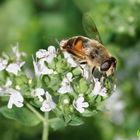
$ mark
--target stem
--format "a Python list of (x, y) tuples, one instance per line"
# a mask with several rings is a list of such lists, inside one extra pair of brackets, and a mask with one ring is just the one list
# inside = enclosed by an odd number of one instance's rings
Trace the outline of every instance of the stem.
[(48, 140), (49, 130), (49, 113), (47, 112), (45, 112), (44, 120), (43, 125), (43, 131), (42, 140)]
[(44, 118), (33, 106), (26, 102), (25, 105), (38, 117), (44, 124)]

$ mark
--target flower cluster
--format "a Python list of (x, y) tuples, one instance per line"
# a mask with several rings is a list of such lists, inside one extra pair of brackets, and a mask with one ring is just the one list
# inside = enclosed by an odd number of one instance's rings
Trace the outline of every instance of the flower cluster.
[(36, 53), (36, 61), (33, 57), (33, 62), (35, 73), (35, 75), (39, 77), (40, 76), (42, 75), (53, 74), (54, 71), (53, 70), (48, 68), (46, 65), (46, 63), (51, 63), (54, 57), (56, 57), (56, 53), (55, 48), (54, 46), (50, 46), (48, 49), (48, 51), (47, 51), (43, 49), (41, 49), (37, 52)]
[(25, 61), (23, 61), (22, 62), (21, 57), (27, 55), (25, 53), (21, 52), (19, 52), (18, 47), (18, 43), (17, 46), (13, 47), (12, 50), (12, 54), (15, 56), (14, 61), (15, 62), (9, 62), (11, 61), (9, 56), (8, 55), (4, 55), (3, 59), (1, 56), (0, 61), (0, 71), (6, 70), (7, 72), (12, 73), (15, 75), (17, 75), (19, 71), (21, 71), (22, 66), (25, 64)]
[[(0, 59), (0, 74), (3, 73), (7, 75), (5, 83), (0, 83), (0, 96), (10, 96), (8, 103), (8, 108), (12, 108), (14, 104), (17, 107), (23, 107), (27, 96), (31, 98), (33, 103), (37, 107), (43, 112), (48, 112), (52, 110), (56, 115), (61, 114), (60, 117), (62, 116), (68, 121), (69, 116), (73, 117), (80, 113), (81, 115), (86, 116), (86, 113), (93, 115), (93, 111), (97, 109), (99, 104), (102, 100), (106, 99), (113, 90), (114, 84), (111, 83), (109, 79), (108, 79), (103, 82), (101, 82), (98, 78), (94, 78), (90, 73), (88, 65), (81, 65), (77, 64), (69, 53), (65, 52), (63, 54), (58, 52), (54, 46), (49, 46), (47, 50), (43, 49), (38, 50), (33, 58), (33, 63), (35, 75), (32, 79), (28, 77), (22, 68), (25, 63), (22, 57), (26, 54), (18, 51), (18, 45), (11, 49), (14, 57), (12, 58), (5, 54)], [(0, 81), (4, 81), (1, 78)], [(10, 75), (14, 75), (14, 77)]]

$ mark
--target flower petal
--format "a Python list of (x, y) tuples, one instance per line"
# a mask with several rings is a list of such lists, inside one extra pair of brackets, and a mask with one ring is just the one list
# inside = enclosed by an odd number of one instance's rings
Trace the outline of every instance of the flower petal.
[(44, 112), (48, 112), (55, 108), (56, 106), (56, 105), (53, 101), (49, 101), (45, 100), (42, 105), (40, 109), (40, 110)]
[(45, 93), (44, 89), (42, 88), (36, 88), (36, 89), (32, 91), (31, 95), (38, 98), (40, 102), (43, 102), (43, 97), (42, 97)]
[(83, 95), (82, 97), (81, 95), (76, 101), (76, 102), (79, 106), (82, 102), (83, 104), (84, 99)]
[(8, 63), (8, 60), (1, 58), (0, 59), (0, 71), (4, 70), (6, 67)]
[(66, 77), (71, 83), (72, 79), (72, 73), (70, 72), (66, 74)]
[(86, 107), (87, 108), (89, 106), (88, 102), (84, 102), (84, 98), (85, 97), (81, 96), (79, 97), (78, 98), (78, 99), (73, 101), (73, 105), (75, 109), (81, 113), (83, 113)]
[(49, 46), (48, 49), (48, 54), (46, 58), (46, 61), (49, 63), (51, 63), (54, 57), (56, 57), (56, 50), (54, 46)]
[(14, 89), (10, 88), (8, 90), (7, 88), (5, 92), (10, 94), (10, 98), (8, 104), (8, 108), (11, 109), (14, 104), (16, 107), (22, 107), (23, 105), (23, 99), (24, 101), (23, 97), (20, 92)]
[(74, 60), (70, 54), (66, 52), (64, 52), (64, 57), (70, 65), (72, 67), (77, 67), (78, 65)]
[(21, 70), (19, 65), (15, 63), (12, 63), (8, 65), (6, 69), (6, 71), (9, 71), (7, 72), (12, 73), (16, 75), (19, 73), (17, 72)]
[(40, 59), (46, 57), (48, 54), (46, 50), (44, 49), (38, 49), (40, 50), (36, 52), (36, 57)]

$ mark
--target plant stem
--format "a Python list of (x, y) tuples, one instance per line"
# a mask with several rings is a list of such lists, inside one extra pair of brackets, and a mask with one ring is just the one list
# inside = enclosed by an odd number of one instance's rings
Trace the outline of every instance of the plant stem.
[(44, 120), (43, 125), (43, 131), (42, 140), (48, 140), (49, 130), (49, 113), (47, 112), (45, 112)]
[(44, 124), (44, 118), (33, 106), (26, 102), (25, 105), (38, 117)]

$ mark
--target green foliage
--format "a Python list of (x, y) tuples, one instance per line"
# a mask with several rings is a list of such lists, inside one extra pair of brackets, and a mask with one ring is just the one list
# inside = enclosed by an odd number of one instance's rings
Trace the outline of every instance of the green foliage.
[(21, 109), (14, 107), (11, 109), (6, 108), (8, 107), (2, 107), (1, 106), (0, 111), (6, 118), (13, 119), (17, 121), (23, 125), (28, 126), (34, 126), (40, 123), (40, 121), (31, 111), (26, 108), (19, 108)]
[[(31, 55), (39, 48), (46, 48), (50, 44), (57, 44), (55, 40), (61, 41), (60, 40), (76, 35), (85, 35), (82, 24), (82, 15), (88, 12), (93, 18), (106, 48), (108, 48), (114, 56), (116, 56), (118, 61), (117, 66), (116, 79), (117, 77), (117, 90), (120, 96), (119, 101), (121, 101), (125, 104), (125, 108), (122, 110), (123, 114), (123, 118), (120, 122), (113, 116), (121, 116), (120, 112), (118, 113), (114, 108), (114, 112), (104, 109), (104, 113), (99, 114), (96, 117), (96, 109), (94, 108), (96, 103), (101, 100), (100, 98), (93, 104), (91, 110), (84, 112), (83, 116), (95, 116), (90, 119), (86, 119), (88, 123), (78, 127), (72, 127), (71, 129), (67, 129), (60, 132), (59, 131), (50, 133), (50, 140), (55, 138), (63, 140), (63, 139), (67, 140), (72, 139), (80, 140), (88, 138), (90, 140), (96, 139), (101, 140), (118, 139), (122, 140), (129, 139), (137, 139), (136, 132), (139, 128), (140, 124), (139, 122), (140, 114), (139, 110), (140, 102), (140, 85), (139, 87), (140, 79), (140, 44), (139, 40), (140, 32), (140, 4), (139, 0), (130, 0), (126, 1), (118, 0), (76, 0), (70, 1), (72, 0), (44, 0), (40, 1), (36, 0), (28, 1), (30, 0), (1, 0), (0, 5), (0, 51), (7, 50), (10, 45), (14, 44), (18, 41), (22, 49), (26, 51), (29, 55), (28, 57), (31, 58)], [(36, 133), (36, 138), (31, 136), (31, 132), (15, 131), (18, 129), (16, 123), (11, 126), (5, 122), (5, 118), (1, 117), (0, 134), (2, 140), (7, 140), (7, 137), (15, 140), (22, 139), (33, 139), (35, 140), (40, 139), (40, 132)], [(19, 108), (20, 113), (16, 112), (17, 108), (10, 110), (5, 107), (0, 109), (4, 116), (17, 120), (28, 125), (27, 122), (31, 125), (35, 125), (39, 123), (38, 119), (36, 120), (33, 114), (33, 123), (31, 118), (25, 122), (23, 120), (27, 117), (24, 115), (30, 112), (31, 112), (25, 108)], [(44, 88), (49, 84), (54, 87), (53, 90), (55, 91), (60, 87), (56, 81), (61, 81), (63, 77), (59, 77), (59, 74), (56, 74), (56, 77), (42, 77), (45, 83)], [(29, 88), (27, 92), (28, 79), (21, 75), (15, 80), (14, 86), (19, 85), (23, 93), (29, 92)], [(91, 91), (90, 86), (87, 90), (87, 83), (77, 80), (77, 84), (73, 86), (80, 92), (84, 92), (88, 95)], [(50, 120), (50, 126), (57, 131), (60, 128), (64, 128), (66, 122), (61, 119)], [(61, 73), (66, 71), (67, 67), (64, 62), (55, 65), (55, 62), (48, 65), (50, 68), (57, 69)], [(5, 80), (7, 76), (7, 73), (0, 73), (0, 85), (5, 84)], [(76, 69), (72, 70), (73, 75), (77, 77), (80, 73), (80, 71)], [(24, 114), (21, 121), (15, 113)], [(0, 96), (0, 104), (3, 105), (3, 101)], [(29, 66), (31, 66), (31, 59), (27, 59), (29, 62)], [(38, 81), (33, 80), (32, 86)], [(115, 106), (112, 102), (109, 107)], [(69, 120), (67, 116), (67, 123), (71, 119), (71, 115)], [(62, 112), (57, 113), (62, 117)], [(17, 133), (19, 133), (20, 137), (16, 137)], [(71, 97), (68, 97), (69, 101), (71, 102)], [(107, 82), (106, 86), (111, 86)], [(73, 119), (75, 123), (77, 118)], [(22, 113), (22, 109), (26, 111)], [(80, 122), (78, 119), (76, 123)], [(64, 65), (66, 69), (63, 69)], [(2, 130), (4, 126), (6, 128)], [(90, 97), (85, 97), (90, 99)]]

